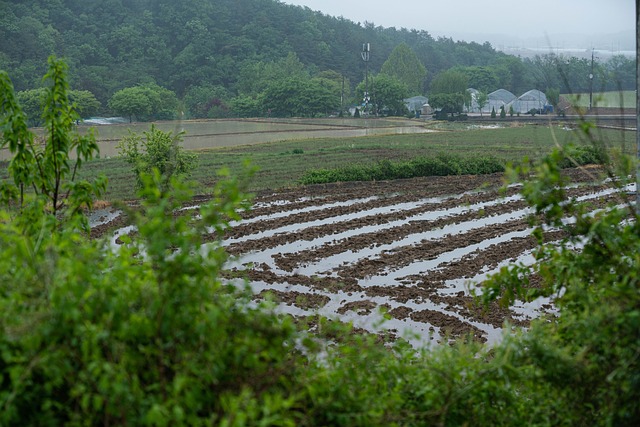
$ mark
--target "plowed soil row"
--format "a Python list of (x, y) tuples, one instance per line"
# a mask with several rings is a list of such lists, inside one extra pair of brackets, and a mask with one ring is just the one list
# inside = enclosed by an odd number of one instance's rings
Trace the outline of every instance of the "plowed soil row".
[[(470, 293), (491, 273), (506, 264), (529, 259), (535, 244), (527, 217), (532, 214), (514, 188), (498, 192), (502, 184), (502, 175), (422, 178), (389, 182), (355, 183), (316, 186), (258, 195), (254, 209), (226, 236), (225, 243), (229, 252), (238, 257), (235, 268), (242, 271), (258, 296), (270, 293), (283, 311), (304, 319), (317, 313), (353, 322), (361, 330), (379, 333), (380, 310), (386, 311), (391, 317), (381, 328), (400, 336), (406, 331), (417, 334), (421, 342), (470, 334), (482, 341), (499, 339), (504, 321), (525, 327), (532, 318), (553, 310), (551, 301), (541, 300), (527, 304), (522, 303), (509, 310), (496, 306), (479, 307)], [(591, 200), (594, 208), (616, 203), (616, 196), (608, 194), (606, 185), (593, 182), (598, 171), (594, 169), (573, 169), (565, 172), (575, 185), (568, 190), (569, 196)], [(551, 230), (544, 236), (550, 241), (561, 239), (562, 233)]]
[[(223, 244), (236, 259), (229, 268), (245, 278), (258, 298), (265, 298), (267, 294), (279, 304), (278, 309), (302, 319), (309, 319), (318, 314), (354, 323), (356, 329), (393, 337), (409, 334), (417, 345), (470, 334), (481, 342), (499, 340), (505, 320), (516, 326), (527, 326), (530, 319), (554, 310), (550, 300), (540, 300), (506, 309), (497, 306), (479, 307), (472, 295), (472, 290), (479, 288), (488, 275), (513, 262), (532, 262), (531, 252), (537, 244), (532, 237), (528, 217), (532, 214), (514, 186), (502, 191), (502, 174), (486, 176), (434, 177), (384, 182), (352, 183), (302, 187), (257, 195), (253, 209), (225, 235)], [(574, 184), (568, 191), (569, 197), (591, 200), (594, 209), (618, 202), (615, 195), (608, 193), (605, 185), (593, 179), (599, 172), (595, 169), (572, 169), (565, 172)], [(549, 230), (544, 237), (552, 242), (563, 237), (559, 231)], [(381, 310), (387, 312), (390, 319), (381, 324)]]

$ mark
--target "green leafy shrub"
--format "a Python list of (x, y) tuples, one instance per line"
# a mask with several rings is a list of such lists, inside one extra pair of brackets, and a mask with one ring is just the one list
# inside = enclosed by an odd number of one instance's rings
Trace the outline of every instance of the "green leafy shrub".
[[(480, 175), (501, 172), (505, 171), (505, 162), (493, 156), (465, 157), (441, 153), (434, 157), (422, 157), (406, 161), (395, 162), (388, 160), (382, 160), (375, 164), (356, 164), (334, 169), (318, 169), (307, 171), (298, 182), (304, 185), (338, 182), (404, 179), (416, 177), (460, 175)], [(568, 168), (591, 164), (602, 164), (607, 161), (607, 155), (601, 148), (584, 145), (568, 145), (565, 150), (565, 154), (559, 161), (559, 167)]]
[(303, 185), (336, 182), (383, 180), (403, 179), (417, 177), (474, 174), (486, 174), (504, 171), (504, 163), (498, 159), (490, 156), (486, 157), (463, 158), (459, 156), (444, 154), (440, 154), (433, 158), (423, 157), (401, 162), (395, 162), (384, 160), (372, 165), (355, 165), (331, 170), (325, 169), (319, 169), (306, 172), (300, 180)]
[[(567, 198), (565, 190), (567, 183), (561, 172), (562, 165), (569, 159), (584, 157), (603, 161), (604, 147), (591, 135), (591, 126), (583, 126), (582, 131), (593, 141), (591, 147), (557, 149), (536, 167), (522, 166), (510, 171), (511, 179), (525, 183), (521, 193), (538, 214), (535, 218), (537, 227), (534, 233), (540, 244), (535, 253), (536, 265), (517, 265), (505, 268), (489, 282), (483, 295), (486, 300), (500, 299), (506, 305), (517, 299), (529, 301), (539, 296), (555, 296), (555, 303), (561, 312), (559, 317), (535, 322), (530, 332), (522, 337), (514, 364), (528, 368), (539, 381), (560, 398), (567, 416), (576, 425), (634, 425), (640, 417), (640, 329), (640, 218), (637, 207), (626, 193), (626, 185), (630, 183), (637, 167), (629, 158), (604, 159), (606, 175), (617, 178), (609, 182), (616, 192), (617, 201), (594, 214), (585, 204)], [(558, 242), (545, 243), (543, 230), (549, 227), (560, 228), (566, 237)], [(536, 287), (527, 286), (532, 277), (538, 278)]]
[[(260, 410), (254, 414), (247, 410), (244, 415), (246, 421), (268, 409), (272, 420), (291, 418), (278, 412), (288, 408), (278, 385), (294, 371), (290, 361), (294, 345), (292, 324), (265, 310), (248, 306), (249, 294), (240, 288), (225, 286), (219, 275), (227, 256), (215, 241), (200, 251), (207, 226), (221, 233), (247, 200), (235, 183), (223, 183), (214, 191), (214, 201), (200, 208), (201, 219), (172, 215), (193, 193), (173, 182), (171, 192), (160, 191), (162, 180), (157, 172), (152, 176), (144, 175), (143, 206), (133, 214), (138, 234), (115, 252), (105, 242), (82, 239), (71, 225), (58, 231), (37, 220), (33, 225), (41, 241), (23, 235), (11, 224), (3, 223), (0, 232), (2, 290), (0, 326), (1, 425), (100, 424), (195, 425), (234, 421), (233, 400), (242, 395), (242, 405), (252, 402)], [(24, 256), (25, 248), (32, 248), (28, 261)], [(15, 265), (16, 258), (26, 261)]]
[(151, 125), (150, 130), (143, 132), (144, 138), (139, 135), (129, 131), (129, 135), (125, 137), (119, 142), (117, 147), (120, 155), (124, 156), (127, 162), (132, 165), (137, 178), (138, 187), (142, 187), (142, 177), (146, 174), (150, 174), (154, 168), (158, 170), (163, 179), (165, 188), (173, 176), (187, 178), (197, 165), (197, 155), (187, 152), (180, 145), (183, 133), (174, 135), (170, 132), (164, 132)]
[[(36, 210), (44, 204), (53, 215), (76, 216), (86, 207), (91, 207), (94, 199), (105, 192), (107, 181), (103, 175), (92, 182), (78, 179), (77, 173), (84, 163), (99, 155), (99, 150), (92, 129), (84, 135), (78, 134), (76, 124), (81, 119), (69, 97), (69, 87), (67, 79), (67, 66), (63, 61), (51, 56), (48, 60), (48, 71), (43, 79), (47, 87), (39, 91), (42, 111), (41, 117), (45, 131), (41, 142), (27, 127), (27, 118), (17, 101), (10, 78), (6, 72), (0, 70), (0, 130), (2, 130), (1, 147), (7, 148), (12, 155), (8, 169), (13, 182), (3, 181), (0, 185), (0, 199), (6, 203), (16, 202), (22, 209), (27, 209), (30, 203), (37, 205)], [(73, 151), (76, 155), (75, 160), (70, 156)], [(85, 222), (85, 231), (89, 225)]]

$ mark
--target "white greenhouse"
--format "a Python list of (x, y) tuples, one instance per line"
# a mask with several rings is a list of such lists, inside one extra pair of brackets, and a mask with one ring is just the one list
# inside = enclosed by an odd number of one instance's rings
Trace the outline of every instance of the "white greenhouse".
[(488, 94), (488, 101), (482, 110), (482, 112), (491, 112), (494, 108), (498, 115), (500, 111), (500, 107), (504, 107), (506, 112), (508, 110), (507, 105), (518, 98), (515, 95), (509, 91), (505, 89), (499, 89), (495, 91)]
[(494, 108), (498, 115), (501, 107), (505, 107), (505, 111), (509, 111), (507, 105), (517, 99), (515, 95), (509, 91), (504, 89), (499, 89), (487, 95), (487, 102), (483, 107), (481, 112), (478, 100), (478, 95), (480, 92), (474, 88), (467, 89), (471, 96), (470, 108), (465, 108), (465, 111), (473, 113), (490, 113)]
[(539, 90), (534, 89), (525, 93), (513, 101), (505, 108), (507, 112), (511, 106), (515, 113), (527, 113), (533, 109), (539, 112), (543, 110), (548, 104), (548, 102), (545, 94)]

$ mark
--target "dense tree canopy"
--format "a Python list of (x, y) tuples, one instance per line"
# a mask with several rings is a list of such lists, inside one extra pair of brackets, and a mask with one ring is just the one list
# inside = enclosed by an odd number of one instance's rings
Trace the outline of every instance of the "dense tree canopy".
[(205, 84), (206, 85), (198, 85), (190, 87), (186, 93), (183, 99), (185, 110), (186, 118), (220, 118), (228, 116), (229, 112), (229, 107), (224, 100), (230, 99), (229, 93), (224, 87)]
[[(185, 117), (220, 117), (245, 114), (232, 110), (234, 96), (256, 97), (264, 92), (268, 83), (280, 75), (314, 77), (329, 71), (345, 78), (345, 100), (353, 93), (353, 85), (363, 79), (366, 67), (359, 55), (363, 41), (371, 44), (370, 72), (375, 74), (382, 72), (397, 78), (408, 86), (410, 95), (421, 93), (438, 73), (458, 66), (467, 73), (471, 85), (487, 92), (501, 87), (519, 95), (532, 88), (579, 92), (588, 89), (589, 61), (545, 55), (525, 60), (498, 52), (489, 44), (468, 43), (447, 38), (433, 38), (427, 31), (387, 28), (328, 16), (304, 7), (288, 5), (276, 0), (203, 0), (184, 2), (160, 0), (101, 0), (71, 1), (22, 0), (1, 2), (0, 11), (0, 68), (10, 72), (17, 91), (26, 91), (42, 87), (41, 77), (48, 54), (54, 53), (67, 59), (71, 89), (93, 93), (103, 109), (109, 109), (109, 101), (117, 91), (142, 85), (155, 84), (172, 92), (181, 100), (190, 97)], [(620, 56), (602, 64), (596, 61), (594, 89), (634, 89), (636, 61)], [(208, 88), (209, 94), (193, 88)]]
[(489, 93), (495, 91), (501, 87), (498, 74), (492, 67), (478, 66), (471, 66), (467, 67), (456, 67), (453, 69), (463, 74), (467, 77), (468, 87), (477, 89)]
[(432, 107), (439, 109), (445, 113), (458, 114), (462, 112), (465, 104), (469, 102), (470, 98), (470, 94), (467, 90), (468, 86), (468, 80), (466, 75), (459, 71), (453, 70), (448, 70), (435, 77), (431, 84), (429, 99)]
[(337, 111), (340, 105), (339, 91), (331, 80), (317, 78), (303, 79), (294, 77), (275, 81), (267, 87), (263, 95), (263, 108), (267, 110), (269, 115), (277, 117), (313, 117), (319, 114), (328, 114)]
[(175, 94), (171, 91), (154, 84), (148, 84), (148, 85), (125, 88), (115, 93), (108, 102), (109, 108), (117, 114), (127, 117), (132, 121), (134, 117), (139, 120), (166, 120), (175, 118), (179, 116), (178, 107), (178, 100)]
[[(369, 78), (369, 91), (375, 114), (392, 115), (404, 115), (407, 111), (404, 101), (409, 95), (409, 91), (406, 84), (393, 77), (383, 74), (379, 74)], [(363, 98), (365, 90), (365, 82), (361, 82), (356, 89), (356, 94), (359, 95), (359, 99)]]
[(371, 69), (377, 71), (397, 46), (404, 43), (414, 51), (419, 61), (435, 73), (458, 63), (481, 65), (493, 63), (506, 55), (498, 53), (489, 45), (459, 42), (446, 39), (434, 40), (427, 32), (388, 29), (323, 15), (306, 8), (286, 5), (274, 0), (205, 0), (194, 2), (169, 2), (161, 0), (134, 0), (127, 2), (98, 0), (57, 2), (51, 3), (39, 0), (3, 3), (3, 18), (0, 22), (0, 39), (10, 41), (0, 46), (0, 67), (11, 71), (18, 91), (38, 87), (43, 61), (52, 51), (65, 56), (70, 62), (72, 88), (92, 91), (103, 104), (119, 89), (153, 81), (182, 97), (191, 85), (217, 84), (234, 91), (246, 65), (285, 57), (293, 52), (307, 68), (319, 70), (335, 70), (353, 82), (361, 80), (364, 67), (359, 55), (361, 44), (364, 40), (372, 44)]
[(110, 99), (108, 104), (110, 109), (116, 113), (129, 118), (130, 122), (132, 122), (134, 117), (141, 117), (150, 114), (151, 110), (151, 102), (141, 87), (124, 88), (116, 93)]
[(410, 95), (420, 95), (424, 93), (424, 85), (427, 74), (427, 70), (415, 53), (406, 43), (400, 43), (392, 52), (381, 68), (381, 73), (394, 77), (406, 85)]

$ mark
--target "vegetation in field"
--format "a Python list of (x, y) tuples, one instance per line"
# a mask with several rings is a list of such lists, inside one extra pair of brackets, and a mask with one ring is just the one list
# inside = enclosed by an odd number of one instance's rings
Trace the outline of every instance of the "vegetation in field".
[[(356, 165), (360, 168), (375, 168), (380, 162), (407, 163), (414, 159), (434, 159), (442, 153), (455, 158), (494, 158), (502, 164), (519, 162), (525, 156), (533, 161), (538, 160), (550, 153), (556, 144), (564, 145), (577, 136), (576, 131), (556, 126), (524, 125), (487, 129), (467, 124), (440, 122), (432, 124), (435, 133), (387, 135), (345, 138), (323, 138), (287, 141), (230, 147), (223, 147), (198, 151), (198, 166), (193, 170), (192, 178), (199, 183), (202, 192), (216, 180), (215, 171), (220, 169), (241, 170), (245, 160), (249, 159), (258, 169), (255, 180), (251, 184), (251, 191), (275, 189), (300, 185), (300, 180), (312, 171), (323, 170), (333, 171), (343, 169), (348, 170)], [(106, 194), (109, 200), (135, 198), (135, 176), (122, 157), (96, 160), (86, 163), (81, 175), (89, 178), (101, 173), (107, 174), (110, 184)], [(607, 129), (597, 129), (598, 136), (610, 146), (629, 154), (634, 152), (631, 142), (635, 136), (629, 131), (619, 131)], [(206, 125), (183, 123), (186, 132), (206, 132)], [(175, 124), (163, 124), (166, 132), (176, 128)], [(144, 127), (135, 127), (142, 132)], [(585, 148), (587, 154), (591, 149)]]
[[(594, 107), (615, 108), (636, 108), (636, 95), (635, 91), (612, 91), (610, 92), (597, 92), (592, 94), (592, 102)], [(589, 107), (590, 93), (577, 93), (565, 95), (572, 105), (585, 108)]]
[[(418, 177), (461, 175), (478, 175), (504, 172), (506, 164), (505, 160), (491, 156), (481, 157), (464, 157), (456, 155), (439, 154), (434, 157), (424, 157), (401, 162), (393, 162), (386, 159), (375, 164), (356, 164), (333, 169), (317, 169), (307, 171), (300, 180), (302, 185), (355, 181), (368, 181), (402, 179)], [(567, 147), (568, 156), (563, 158), (558, 164), (564, 168), (574, 167), (582, 165), (603, 163), (602, 153), (591, 146)]]
[[(472, 124), (452, 122), (431, 122), (428, 127), (438, 132), (341, 138), (318, 138), (213, 148), (193, 152), (198, 156), (197, 166), (192, 172), (192, 178), (199, 183), (199, 191), (203, 192), (217, 180), (215, 171), (220, 169), (241, 170), (244, 161), (248, 159), (259, 169), (254, 180), (250, 185), (251, 191), (270, 190), (298, 185), (303, 176), (311, 171), (323, 169), (334, 170), (360, 165), (370, 167), (382, 162), (408, 162), (413, 159), (437, 157), (441, 153), (456, 157), (467, 158), (471, 152), (474, 157), (493, 157), (504, 164), (516, 162), (526, 156), (532, 161), (540, 159), (549, 153), (556, 144), (563, 145), (580, 135), (565, 125), (542, 125), (520, 124), (494, 126), (490, 128)], [(109, 185), (104, 196), (108, 201), (135, 199), (136, 176), (123, 157), (103, 158), (84, 163), (79, 176), (90, 180), (102, 174), (108, 177)], [(635, 153), (633, 132), (608, 129), (595, 129), (599, 138), (609, 146), (628, 154)], [(155, 125), (160, 130), (174, 134), (184, 129), (186, 138), (209, 133), (214, 125), (210, 122), (162, 122)], [(98, 139), (114, 145), (127, 133), (127, 126), (102, 126), (97, 131)], [(264, 123), (234, 121), (230, 123), (223, 122), (223, 132), (253, 131), (260, 130)], [(389, 126), (389, 119), (367, 120), (369, 125), (378, 127)], [(142, 133), (148, 130), (148, 124), (138, 124), (130, 127), (135, 133)], [(317, 123), (297, 119), (296, 124)], [(326, 123), (342, 124), (338, 119), (332, 119)], [(355, 121), (358, 126), (364, 126), (364, 122)], [(88, 132), (83, 126), (82, 133)], [(268, 124), (277, 126), (278, 122)], [(220, 129), (216, 121), (216, 130)]]
[(466, 158), (452, 155), (440, 154), (432, 158), (419, 158), (403, 162), (393, 162), (386, 160), (370, 165), (354, 165), (336, 169), (319, 169), (306, 172), (300, 180), (303, 185), (353, 181), (368, 181), (402, 179), (417, 177), (477, 174), (487, 174), (499, 172), (503, 172), (505, 168), (504, 162), (492, 157), (478, 158), (480, 157)]
[[(174, 178), (167, 186), (157, 169), (141, 174), (140, 209), (128, 212), (138, 233), (121, 237), (123, 244), (114, 249), (107, 239), (91, 239), (81, 232), (84, 210), (74, 210), (75, 215), (56, 215), (49, 192), (26, 192), (18, 210), (3, 197), (0, 212), (0, 425), (148, 425), (152, 426), (245, 425), (311, 426), (520, 425), (635, 425), (640, 417), (640, 277), (640, 218), (624, 190), (637, 165), (633, 159), (617, 153), (606, 157), (607, 171), (620, 202), (596, 213), (566, 196), (559, 164), (576, 156), (564, 149), (556, 149), (541, 161), (509, 171), (509, 176), (525, 182), (521, 193), (537, 214), (539, 244), (535, 266), (511, 265), (485, 285), (482, 299), (510, 304), (517, 298), (527, 302), (541, 295), (555, 297), (560, 315), (535, 321), (529, 331), (514, 331), (493, 348), (463, 341), (430, 349), (413, 349), (402, 340), (387, 347), (336, 322), (318, 316), (315, 336), (297, 329), (289, 316), (276, 314), (269, 304), (255, 304), (247, 287), (223, 279), (227, 256), (221, 243), (222, 234), (251, 203), (246, 190), (251, 171), (219, 181), (211, 190), (212, 201), (199, 207), (198, 215), (174, 215), (194, 194), (192, 185)], [(67, 160), (73, 144), (60, 144), (74, 135), (62, 63), (50, 60), (53, 100), (43, 116), (54, 123), (57, 134), (45, 142), (45, 153), (56, 145), (56, 159)], [(0, 98), (10, 106), (2, 111), (3, 138), (13, 143), (28, 140), (25, 116), (16, 102), (6, 75), (0, 74)], [(564, 230), (567, 237), (558, 244), (545, 244), (542, 229), (550, 226)], [(581, 128), (599, 156), (609, 153), (593, 135), (593, 127), (585, 124)], [(203, 235), (213, 231), (217, 239), (203, 246)], [(47, 188), (47, 181), (19, 175)], [(88, 193), (76, 199), (90, 205)], [(535, 277), (539, 286), (527, 286)]]
[(180, 145), (182, 133), (174, 135), (170, 132), (164, 132), (151, 125), (150, 131), (143, 132), (144, 138), (132, 132), (126, 137), (122, 139), (118, 145), (119, 152), (132, 167), (137, 179), (138, 187), (143, 187), (143, 177), (152, 173), (154, 169), (158, 171), (166, 187), (174, 177), (189, 177), (196, 165), (197, 158), (195, 154), (186, 152)]

